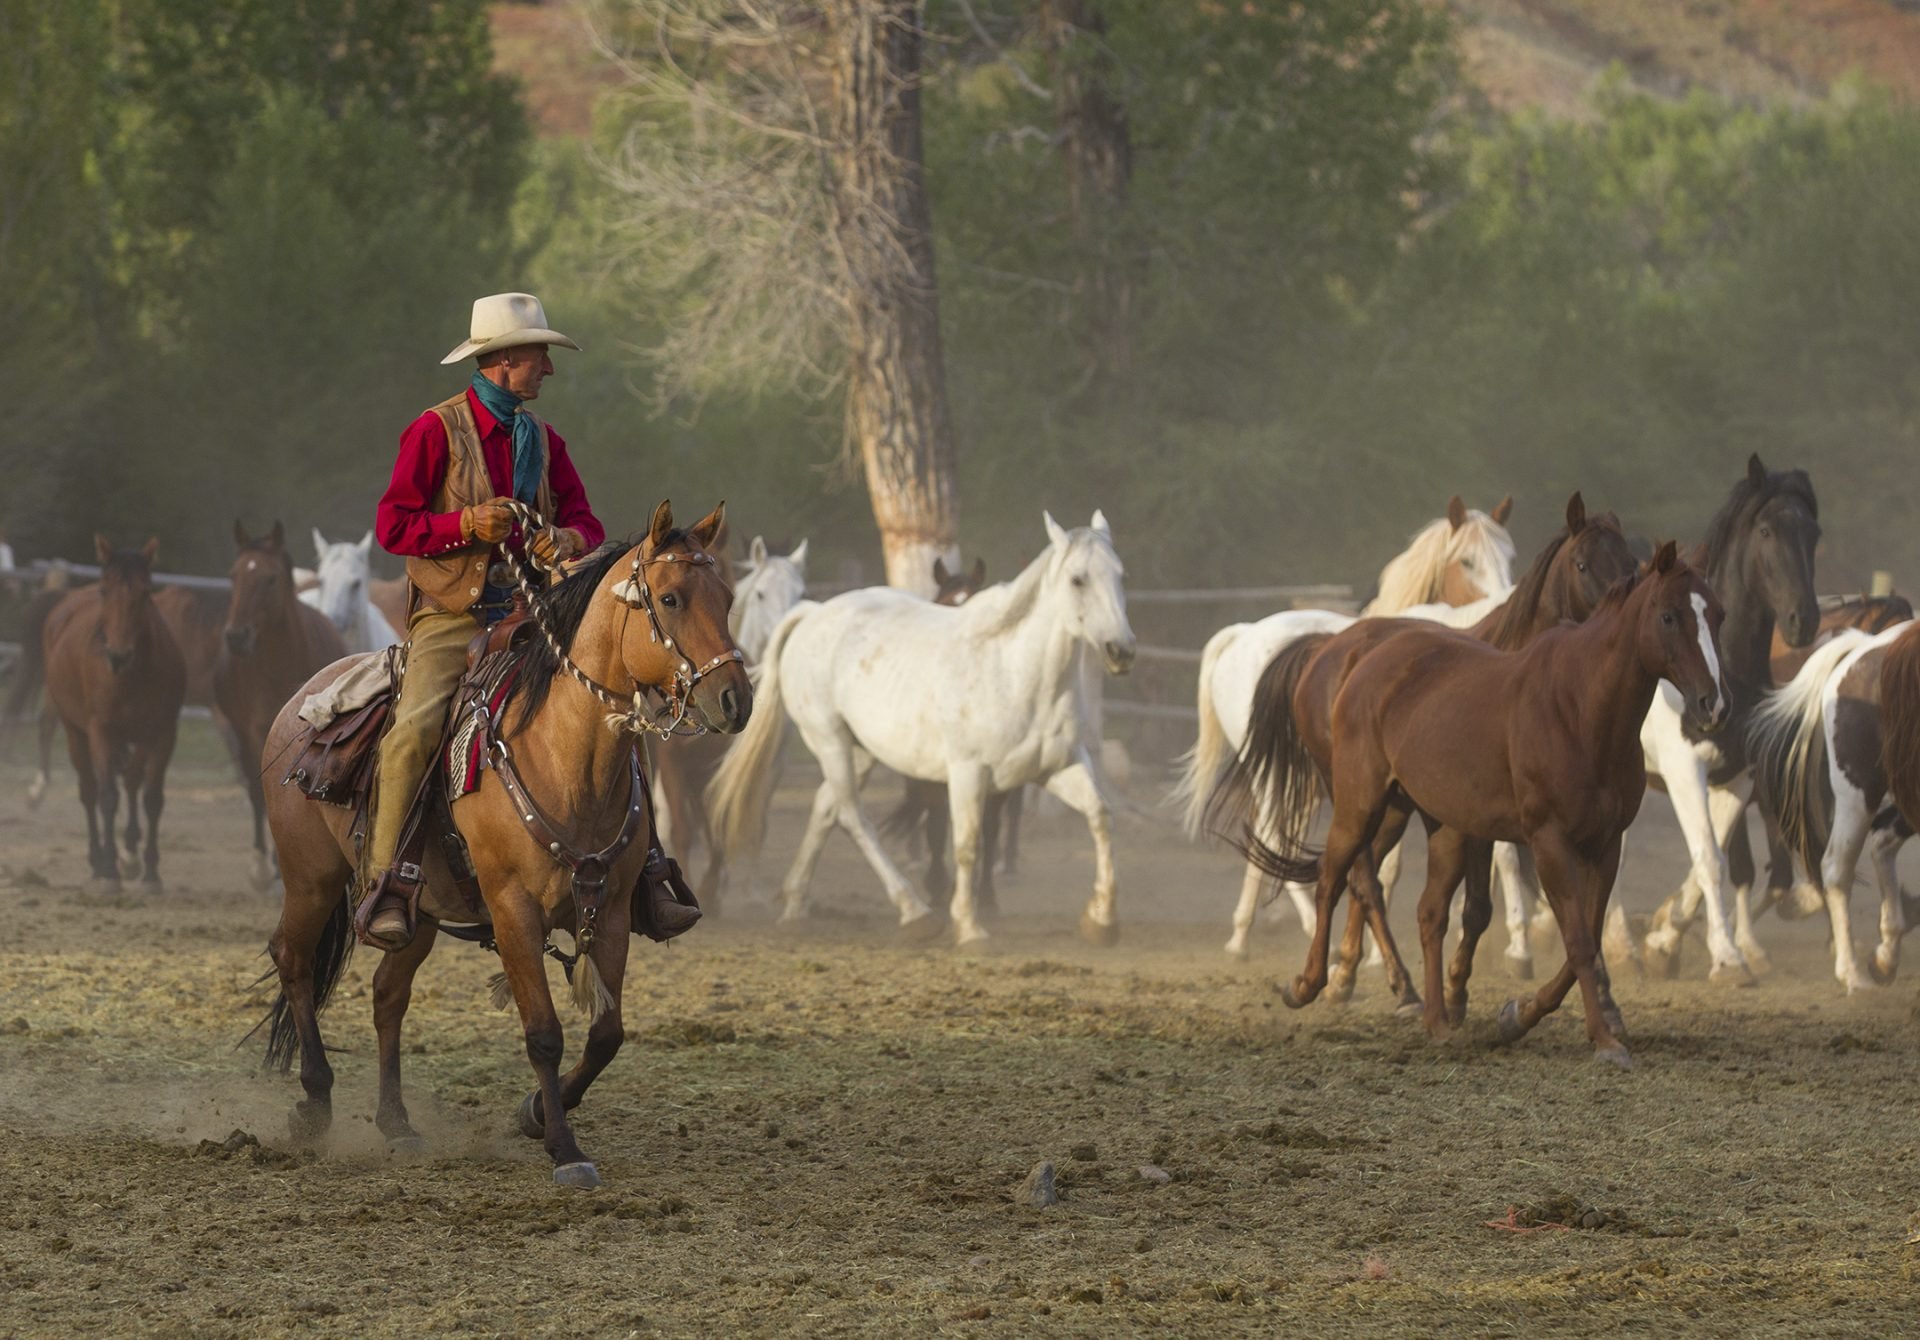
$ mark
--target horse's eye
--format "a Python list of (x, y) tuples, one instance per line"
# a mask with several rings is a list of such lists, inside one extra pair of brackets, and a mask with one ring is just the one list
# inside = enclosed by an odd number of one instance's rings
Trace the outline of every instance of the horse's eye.
[(1662, 615), (1663, 624), (1668, 627), (1672, 627), (1677, 626), (1677, 620), (1675, 614), (1670, 611), (1665, 611)]
[(1087, 582), (1085, 575), (1074, 575), (1071, 579), (1071, 584), (1077, 588), (1082, 588), (1086, 586)]
[(678, 608), (680, 602), (677, 596), (671, 593), (666, 593), (661, 596), (661, 603), (668, 608)]
[(1763, 524), (1759, 529), (1759, 533), (1762, 538), (1771, 538), (1773, 532), (1771, 527)]
[(1586, 574), (1589, 569), (1587, 564), (1583, 561), (1576, 560), (1576, 570), (1581, 574)]

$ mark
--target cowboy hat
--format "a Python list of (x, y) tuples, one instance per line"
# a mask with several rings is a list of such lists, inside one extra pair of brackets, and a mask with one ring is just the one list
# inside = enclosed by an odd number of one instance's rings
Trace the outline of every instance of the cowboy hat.
[(535, 296), (523, 293), (504, 293), (484, 297), (473, 302), (470, 338), (453, 349), (441, 362), (449, 364), (504, 348), (532, 344), (556, 345), (578, 351), (580, 346), (567, 337), (549, 328), (542, 304)]

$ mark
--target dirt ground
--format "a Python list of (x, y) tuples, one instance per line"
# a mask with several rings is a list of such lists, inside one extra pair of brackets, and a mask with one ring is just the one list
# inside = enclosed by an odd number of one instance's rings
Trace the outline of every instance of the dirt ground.
[[(488, 1007), (489, 955), (448, 943), (423, 972), (409, 1023), (408, 1097), (432, 1153), (396, 1161), (373, 1130), (369, 954), (357, 955), (326, 1026), (340, 1080), (334, 1137), (317, 1152), (291, 1146), (285, 1119), (297, 1082), (259, 1072), (262, 950), (278, 904), (246, 887), (245, 804), (202, 742), (173, 778), (159, 898), (85, 896), (83, 824), (64, 769), (42, 811), (24, 808), (22, 766), (0, 770), (0, 1334), (592, 1334), (1275, 1334), (1704, 1334), (1887, 1335), (1912, 1327), (1920, 1206), (1913, 1117), (1920, 1091), (1914, 979), (1846, 1000), (1827, 969), (1823, 922), (1761, 924), (1780, 969), (1753, 990), (1709, 987), (1697, 938), (1676, 982), (1618, 981), (1640, 1068), (1628, 1074), (1590, 1060), (1576, 1002), (1510, 1050), (1490, 1046), (1492, 1008), (1512, 992), (1497, 925), (1483, 948), (1469, 1035), (1438, 1049), (1387, 1009), (1378, 975), (1365, 975), (1353, 1004), (1288, 1012), (1273, 988), (1304, 947), (1297, 926), (1263, 923), (1248, 964), (1220, 953), (1238, 875), (1232, 861), (1142, 817), (1120, 827), (1122, 944), (1099, 951), (1073, 934), (1092, 868), (1084, 830), (1072, 816), (1036, 817), (995, 938), (979, 953), (896, 944), (877, 886), (844, 839), (830, 846), (810, 923), (787, 930), (746, 895), (673, 946), (638, 945), (625, 1049), (578, 1114), (581, 1141), (608, 1181), (591, 1194), (554, 1188), (541, 1150), (508, 1128), (530, 1078), (514, 1020)], [(1621, 889), (1630, 910), (1650, 909), (1683, 865), (1662, 798), (1651, 795)], [(1056, 1164), (1061, 1202), (1036, 1210), (1013, 1195), (1037, 1161)], [(803, 794), (789, 786), (770, 843), (770, 867), (791, 852)]]

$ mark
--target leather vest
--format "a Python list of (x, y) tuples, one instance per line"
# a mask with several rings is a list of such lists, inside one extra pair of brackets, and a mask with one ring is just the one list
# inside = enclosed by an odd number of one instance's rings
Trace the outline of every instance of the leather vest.
[[(448, 444), (448, 465), (430, 508), (436, 513), (460, 512), (464, 507), (484, 503), (497, 495), (487, 469), (479, 432), (465, 390), (430, 408), (445, 426)], [(430, 556), (410, 556), (406, 561), (406, 572), (414, 593), (409, 609), (418, 609), (421, 596), (441, 611), (464, 614), (480, 599), (489, 567), (496, 557), (495, 547), (477, 542)], [(534, 508), (544, 517), (552, 518), (552, 501), (548, 473), (551, 451), (550, 430), (541, 422), (543, 452)]]

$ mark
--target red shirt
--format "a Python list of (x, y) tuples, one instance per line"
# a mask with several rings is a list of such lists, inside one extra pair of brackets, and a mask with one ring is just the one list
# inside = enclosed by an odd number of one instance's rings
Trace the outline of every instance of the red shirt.
[[(387, 552), (402, 556), (431, 556), (463, 547), (460, 511), (437, 513), (429, 510), (446, 476), (450, 456), (446, 428), (439, 415), (429, 409), (404, 430), (390, 483), (376, 508), (375, 535)], [(593, 512), (562, 437), (549, 427), (548, 482), (553, 501), (552, 525), (579, 531), (588, 550), (598, 547), (605, 538), (604, 528)], [(513, 438), (509, 427), (493, 417), (470, 388), (465, 393), (480, 437), (488, 476), (497, 497), (511, 495)], [(522, 542), (517, 526), (508, 543), (518, 548)]]

